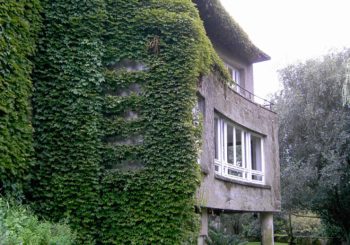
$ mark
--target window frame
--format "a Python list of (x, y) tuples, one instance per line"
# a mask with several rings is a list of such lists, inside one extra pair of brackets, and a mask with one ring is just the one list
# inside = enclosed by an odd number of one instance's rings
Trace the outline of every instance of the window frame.
[(229, 73), (231, 79), (234, 81), (235, 85), (232, 86), (232, 90), (233, 88), (236, 92), (241, 93), (245, 91), (241, 89), (241, 87), (243, 88), (244, 87), (242, 82), (243, 70), (230, 65), (226, 63), (225, 64), (225, 65)]
[[(264, 143), (265, 137), (249, 130), (215, 113), (214, 119), (217, 120), (218, 127), (216, 129), (214, 124), (214, 128), (217, 132), (217, 143), (214, 136), (214, 151), (218, 146), (217, 159), (214, 153), (214, 169), (215, 173), (230, 179), (251, 183), (265, 185), (265, 166)], [(260, 140), (260, 159), (261, 171), (252, 169), (252, 154), (251, 137), (253, 136)], [(233, 133), (232, 145), (233, 149), (233, 163), (228, 163), (228, 147), (227, 140), (228, 136), (227, 131), (228, 125), (232, 127)], [(237, 139), (236, 130), (241, 131), (241, 148), (242, 162), (240, 166), (237, 161)]]

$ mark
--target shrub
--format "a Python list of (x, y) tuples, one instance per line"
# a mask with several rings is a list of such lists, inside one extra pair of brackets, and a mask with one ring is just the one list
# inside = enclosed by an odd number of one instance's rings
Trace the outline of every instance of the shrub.
[(215, 227), (210, 227), (209, 231), (209, 235), (208, 244), (211, 245), (247, 245), (245, 244), (249, 243), (239, 236), (234, 234), (229, 234), (220, 229), (216, 229)]
[(38, 217), (34, 215), (27, 207), (6, 199), (0, 197), (0, 240), (2, 245), (32, 244), (39, 245), (44, 245), (48, 244), (53, 245), (69, 245), (74, 243), (76, 239), (76, 234), (70, 229), (68, 225), (60, 223), (51, 223), (47, 221), (39, 221)]

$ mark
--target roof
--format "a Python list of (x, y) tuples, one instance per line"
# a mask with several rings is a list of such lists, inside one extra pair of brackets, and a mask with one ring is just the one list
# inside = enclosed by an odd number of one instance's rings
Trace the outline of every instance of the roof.
[(226, 11), (219, 1), (220, 0), (193, 0), (199, 10), (200, 16), (204, 23), (205, 28), (208, 36), (211, 40), (214, 46), (218, 46), (223, 48), (230, 53), (239, 58), (244, 60), (249, 63), (254, 63), (263, 61), (270, 60), (270, 56), (265, 53), (255, 46), (251, 41), (248, 36), (238, 24)]

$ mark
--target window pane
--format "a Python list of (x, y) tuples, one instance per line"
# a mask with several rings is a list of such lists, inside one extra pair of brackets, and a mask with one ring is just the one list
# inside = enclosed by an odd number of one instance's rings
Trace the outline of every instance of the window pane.
[(243, 175), (242, 171), (240, 171), (232, 169), (228, 169), (228, 174), (231, 175), (239, 177), (241, 177), (242, 179)]
[(242, 167), (242, 132), (241, 130), (236, 128), (235, 133), (236, 131), (236, 165)]
[(219, 152), (218, 148), (219, 144), (218, 146), (218, 129), (219, 123), (218, 125), (218, 120), (216, 117), (214, 120), (214, 137), (215, 153), (215, 159), (218, 159), (218, 150)]
[(262, 181), (262, 176), (256, 175), (252, 175), (252, 178), (253, 180)]
[(251, 138), (251, 150), (252, 168), (253, 170), (262, 171), (262, 163), (261, 144), (261, 138), (259, 138), (255, 136), (252, 135)]
[(222, 159), (220, 160), (224, 161), (226, 160), (225, 157), (226, 159), (225, 149), (226, 145), (225, 147), (225, 124), (227, 124), (223, 121), (225, 120), (219, 120), (219, 129), (220, 127), (219, 136), (220, 145), (219, 152), (220, 156)]
[(235, 84), (241, 85), (240, 80), (240, 72), (239, 71), (235, 69), (233, 72), (234, 72), (234, 81), (237, 83)]
[(230, 77), (233, 81), (234, 80), (234, 76), (233, 78), (234, 74), (232, 68), (228, 67), (227, 67), (229, 75), (230, 73)]
[(233, 127), (231, 125), (227, 124), (227, 155), (227, 162), (233, 164), (234, 162), (233, 163), (234, 158), (233, 153)]

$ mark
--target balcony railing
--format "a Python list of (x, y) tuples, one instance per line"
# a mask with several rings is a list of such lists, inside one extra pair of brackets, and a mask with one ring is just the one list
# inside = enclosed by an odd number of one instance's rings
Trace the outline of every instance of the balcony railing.
[(261, 106), (262, 107), (271, 111), (273, 111), (273, 106), (275, 105), (271, 102), (263, 98), (258, 96), (247, 90), (243, 87), (239, 85), (233, 81), (233, 85), (229, 87), (231, 88), (231, 89), (247, 99)]

